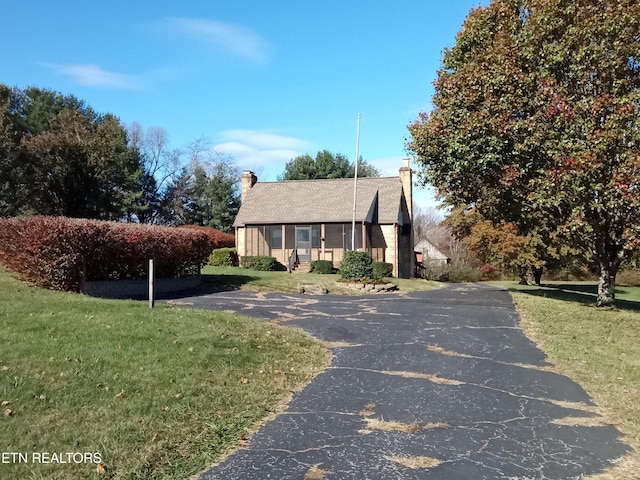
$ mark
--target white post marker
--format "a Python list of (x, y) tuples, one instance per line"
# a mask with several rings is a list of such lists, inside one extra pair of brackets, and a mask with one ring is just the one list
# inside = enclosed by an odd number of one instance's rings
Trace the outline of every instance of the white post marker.
[(149, 308), (154, 308), (154, 275), (155, 277), (154, 268), (154, 260), (150, 258), (149, 262), (148, 275), (148, 288)]

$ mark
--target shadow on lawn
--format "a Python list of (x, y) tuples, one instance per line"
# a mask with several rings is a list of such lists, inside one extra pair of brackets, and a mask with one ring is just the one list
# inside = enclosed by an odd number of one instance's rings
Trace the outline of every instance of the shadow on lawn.
[[(549, 284), (543, 283), (542, 287), (532, 286), (523, 286), (506, 288), (508, 291), (525, 293), (531, 295), (548, 298), (579, 303), (586, 305), (595, 305), (597, 294), (597, 284)], [(620, 299), (618, 294), (625, 293), (624, 287), (620, 288), (616, 288), (616, 296), (615, 307), (622, 310), (640, 311), (640, 302)]]

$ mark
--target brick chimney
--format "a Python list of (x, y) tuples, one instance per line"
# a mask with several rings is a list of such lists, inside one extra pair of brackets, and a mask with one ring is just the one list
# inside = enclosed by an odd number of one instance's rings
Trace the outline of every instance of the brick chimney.
[(399, 170), (399, 175), (403, 188), (407, 204), (409, 215), (412, 223), (413, 217), (412, 209), (413, 211), (412, 196), (412, 171), (409, 165), (410, 160), (407, 158), (403, 160), (403, 166)]
[(241, 203), (244, 202), (245, 197), (247, 193), (253, 186), (257, 181), (257, 176), (251, 171), (244, 171), (241, 178)]

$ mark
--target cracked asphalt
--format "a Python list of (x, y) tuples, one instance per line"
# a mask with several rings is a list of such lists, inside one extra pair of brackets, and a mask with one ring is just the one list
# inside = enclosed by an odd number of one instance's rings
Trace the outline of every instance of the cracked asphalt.
[(582, 388), (570, 379), (553, 372), (542, 351), (523, 334), (509, 293), (487, 285), (453, 285), (434, 291), (352, 297), (328, 295), (320, 296), (236, 291), (207, 294), (174, 300), (193, 307), (232, 311), (301, 328), (329, 345), (334, 357), (331, 366), (294, 397), (287, 410), (262, 427), (250, 438), (248, 445), (201, 475), (200, 479), (444, 479), (575, 480), (603, 471), (629, 452), (618, 430), (599, 416), (597, 407)]

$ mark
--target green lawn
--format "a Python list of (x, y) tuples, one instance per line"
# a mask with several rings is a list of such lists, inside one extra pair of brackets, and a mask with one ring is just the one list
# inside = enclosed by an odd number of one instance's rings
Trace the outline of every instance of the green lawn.
[(554, 282), (543, 287), (521, 286), (513, 282), (492, 282), (510, 291), (522, 318), (522, 325), (526, 332), (545, 352), (561, 373), (568, 375), (582, 385), (601, 408), (606, 419), (617, 426), (625, 435), (625, 440), (636, 450), (611, 472), (596, 478), (609, 479), (635, 478), (640, 469), (640, 287), (621, 287), (616, 290), (617, 308), (598, 308), (594, 306), (596, 295), (596, 284), (584, 282)]
[[(322, 283), (330, 293), (353, 295), (360, 293), (346, 287), (338, 281), (341, 276), (334, 274), (297, 273), (260, 271), (236, 267), (220, 267), (206, 266), (202, 271), (205, 282), (213, 288), (226, 289), (241, 289), (265, 291), (297, 292), (299, 283)], [(444, 284), (418, 279), (409, 279), (387, 278), (386, 281), (396, 284), (401, 292), (407, 292), (419, 290), (427, 290), (441, 288)]]
[[(303, 332), (232, 314), (159, 306), (151, 311), (145, 302), (100, 300), (69, 293), (54, 292), (21, 284), (0, 267), (0, 399), (3, 414), (0, 418), (0, 452), (27, 453), (28, 463), (0, 463), (0, 478), (46, 479), (108, 478), (183, 479), (206, 468), (226, 452), (242, 443), (242, 435), (280, 408), (292, 391), (300, 388), (329, 363), (328, 351)], [(102, 464), (33, 464), (31, 455), (38, 453), (100, 453)]]

